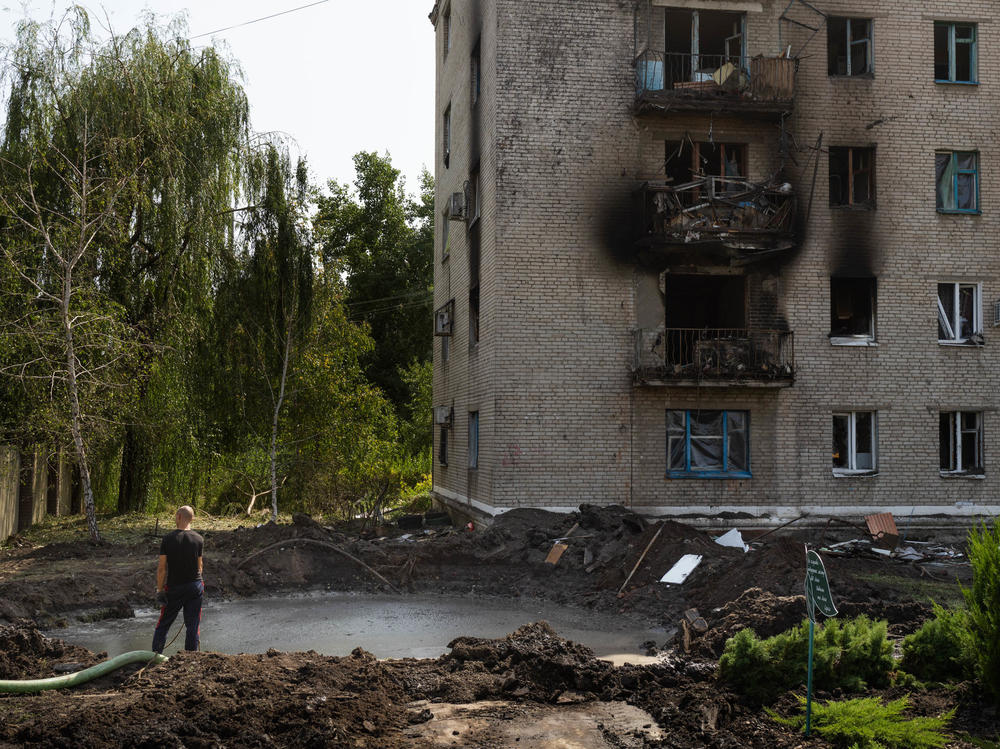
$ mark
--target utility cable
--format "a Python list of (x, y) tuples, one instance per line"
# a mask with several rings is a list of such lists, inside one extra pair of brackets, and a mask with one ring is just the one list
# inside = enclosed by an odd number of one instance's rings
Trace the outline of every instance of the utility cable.
[(318, 0), (311, 3), (244, 22), (189, 37), (192, 40), (220, 33), (245, 26), (251, 25), (263, 21), (268, 20), (329, 2), (331, 0)]

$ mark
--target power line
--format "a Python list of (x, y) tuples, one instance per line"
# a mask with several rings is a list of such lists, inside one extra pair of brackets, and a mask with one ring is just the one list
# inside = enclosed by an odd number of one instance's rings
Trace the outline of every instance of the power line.
[(316, 0), (318, 1), (301, 6), (233, 25), (189, 37), (192, 40), (253, 24), (316, 6), (329, 2), (331, 0)]

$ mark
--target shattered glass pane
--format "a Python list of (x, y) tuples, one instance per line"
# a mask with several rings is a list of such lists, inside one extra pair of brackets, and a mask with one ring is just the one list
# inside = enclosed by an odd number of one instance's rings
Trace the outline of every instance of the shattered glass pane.
[(833, 446), (832, 455), (834, 468), (847, 468), (849, 459), (848, 440), (848, 415), (844, 414), (835, 414), (833, 417)]
[(956, 152), (955, 156), (959, 170), (976, 170), (977, 155), (975, 152)]
[(962, 285), (959, 291), (959, 337), (962, 339), (967, 339), (971, 337), (975, 331), (974, 328), (974, 315), (975, 287)]
[(855, 444), (856, 465), (852, 467), (859, 470), (873, 470), (875, 465), (874, 438), (874, 414), (870, 412), (860, 412), (855, 414)]
[(691, 432), (692, 436), (713, 436), (721, 438), (723, 430), (723, 411), (717, 410), (702, 410), (690, 412), (691, 426)]
[(939, 416), (940, 464), (941, 471), (955, 471), (955, 452), (953, 443), (954, 433), (954, 420), (955, 414), (942, 412)]
[(955, 210), (955, 201), (954, 188), (955, 166), (951, 153), (937, 153), (935, 159), (937, 186), (937, 209), (942, 210)]
[(871, 151), (867, 149), (853, 149), (853, 156), (853, 181), (853, 203), (865, 203), (871, 200)]
[(955, 47), (955, 81), (962, 82), (973, 82), (976, 77), (974, 73), (975, 66), (974, 57), (974, 45), (971, 43), (962, 43), (956, 42)]
[(978, 429), (978, 420), (979, 414), (976, 412), (961, 412), (962, 428), (964, 430), (974, 430)]
[(967, 432), (963, 431), (961, 435), (961, 465), (963, 471), (974, 471), (980, 468), (978, 457), (978, 434), (975, 432)]
[(869, 47), (867, 42), (855, 43), (851, 45), (851, 76), (861, 75), (869, 73), (868, 54)]
[[(953, 317), (954, 303), (954, 294), (955, 288), (954, 284), (938, 284), (939, 316), (939, 340), (950, 340), (954, 339), (954, 329), (955, 329)], [(943, 308), (944, 314), (944, 319), (941, 319), (941, 308)]]
[(719, 437), (692, 437), (690, 447), (691, 470), (723, 470), (723, 443), (720, 435)]
[(961, 173), (957, 177), (957, 196), (956, 207), (960, 210), (976, 210), (976, 195), (975, 174)]
[(950, 25), (945, 23), (935, 23), (934, 30), (934, 74), (935, 80), (949, 80), (949, 43)]
[(685, 450), (686, 444), (686, 439), (682, 436), (668, 436), (668, 470), (681, 471), (687, 470)]

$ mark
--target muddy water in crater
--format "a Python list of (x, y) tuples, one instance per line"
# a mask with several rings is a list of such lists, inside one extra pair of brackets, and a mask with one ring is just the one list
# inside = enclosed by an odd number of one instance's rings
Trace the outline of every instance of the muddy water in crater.
[[(448, 652), (447, 643), (457, 636), (500, 637), (527, 623), (545, 619), (559, 635), (591, 647), (598, 656), (616, 662), (646, 662), (639, 645), (650, 639), (661, 645), (668, 636), (664, 629), (651, 629), (623, 618), (538, 601), (420, 595), (398, 596), (326, 593), (303, 596), (229, 601), (206, 599), (202, 614), (201, 649), (226, 653), (260, 653), (272, 648), (284, 651), (314, 650), (322, 654), (342, 656), (359, 646), (381, 658), (432, 658)], [(107, 651), (111, 656), (130, 650), (149, 649), (158, 611), (139, 609), (134, 619), (106, 621), (54, 630), (49, 634), (96, 651)], [(165, 653), (176, 652), (183, 644), (183, 631)], [(180, 615), (168, 634), (168, 643), (183, 625)]]

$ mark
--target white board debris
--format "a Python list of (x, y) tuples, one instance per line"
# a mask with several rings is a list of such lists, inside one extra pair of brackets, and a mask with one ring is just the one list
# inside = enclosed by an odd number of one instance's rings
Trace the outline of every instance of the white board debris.
[(749, 551), (749, 547), (744, 541), (741, 533), (738, 528), (734, 528), (715, 539), (715, 543), (727, 547), (740, 548), (745, 552)]
[(679, 584), (683, 583), (699, 564), (702, 560), (702, 555), (686, 554), (660, 579), (660, 583)]

